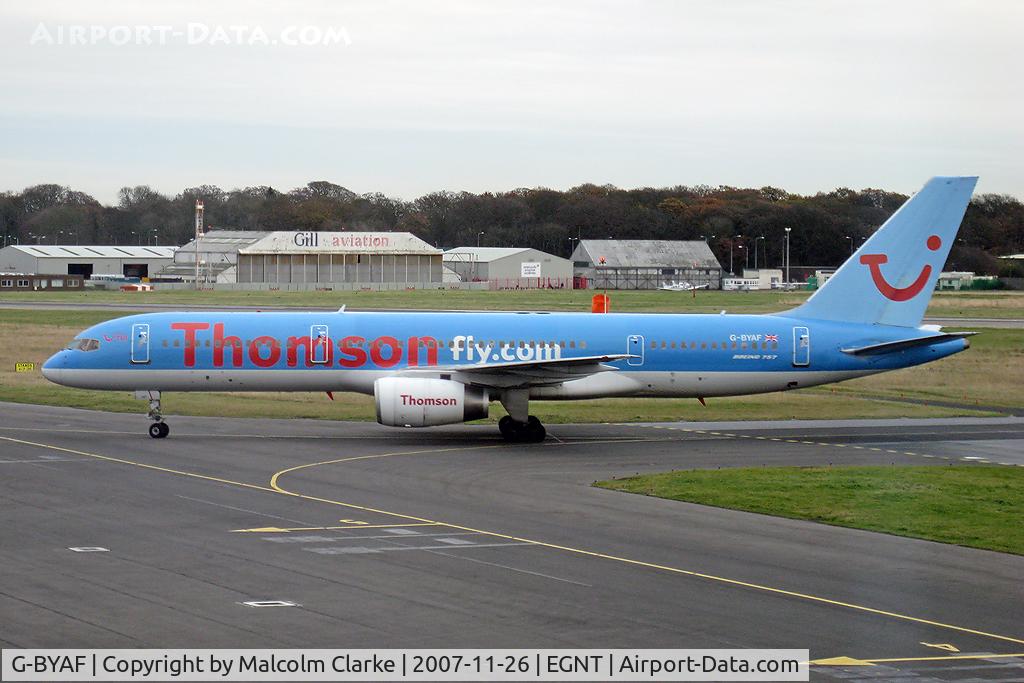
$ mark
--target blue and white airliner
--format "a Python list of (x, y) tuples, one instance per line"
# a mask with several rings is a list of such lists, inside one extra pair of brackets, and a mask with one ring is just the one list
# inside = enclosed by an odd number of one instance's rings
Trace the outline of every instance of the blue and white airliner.
[(532, 312), (295, 312), (166, 312), (123, 317), (92, 326), (44, 363), (42, 372), (51, 381), (72, 387), (132, 391), (149, 402), (150, 436), (163, 439), (170, 431), (160, 411), (161, 391), (275, 391), (358, 392), (374, 396), (378, 422), (391, 426), (419, 427), (458, 423), (487, 417), (490, 403), (499, 400), (509, 414), (499, 421), (500, 434), (512, 441), (543, 441), (546, 429), (529, 411), (529, 400), (574, 400), (607, 397), (715, 397), (783, 391), (841, 381), (937, 360), (968, 348), (967, 332), (945, 333), (935, 326), (922, 325), (923, 315), (975, 187), (977, 177), (935, 177), (893, 214), (807, 302), (789, 311), (765, 315), (542, 313)]

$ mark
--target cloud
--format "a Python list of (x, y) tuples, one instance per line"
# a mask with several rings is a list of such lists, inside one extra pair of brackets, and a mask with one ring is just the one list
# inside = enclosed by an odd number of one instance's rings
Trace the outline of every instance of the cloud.
[[(633, 185), (691, 183), (776, 184), (803, 192), (841, 184), (883, 186), (909, 192), (935, 172), (979, 172), (984, 188), (1020, 193), (1024, 97), (1017, 71), (1023, 55), (1017, 35), (1024, 7), (1014, 2), (919, 2), (577, 2), (383, 2), (225, 3), (43, 2), (5, 7), (0, 14), (0, 74), (7, 133), (35, 130), (36, 138), (19, 153), (32, 171), (19, 175), (16, 163), (0, 164), (0, 185), (16, 188), (47, 172), (37, 162), (44, 157), (75, 186), (118, 182), (117, 168), (139, 170), (166, 192), (184, 177), (234, 186), (250, 182), (301, 183), (312, 177), (331, 177), (344, 184), (405, 195), (445, 187), (504, 189), (503, 183), (565, 185), (591, 180)], [(50, 33), (73, 26), (173, 27), (185, 36), (162, 44), (28, 45), (41, 24)], [(348, 43), (287, 46), (280, 43), (284, 30), (344, 30)], [(100, 176), (80, 173), (89, 159), (61, 157), (84, 147), (95, 153)], [(260, 163), (259, 148), (281, 150), (292, 146), (296, 156)], [(188, 41), (189, 26), (205, 27), (208, 40)], [(67, 138), (69, 129), (100, 138), (83, 144)], [(251, 43), (256, 30), (280, 44)], [(249, 148), (240, 143), (230, 130), (246, 131)], [(101, 196), (111, 196), (117, 187), (91, 188)], [(377, 173), (382, 156), (391, 162), (387, 174)], [(227, 43), (208, 37), (227, 34)]]

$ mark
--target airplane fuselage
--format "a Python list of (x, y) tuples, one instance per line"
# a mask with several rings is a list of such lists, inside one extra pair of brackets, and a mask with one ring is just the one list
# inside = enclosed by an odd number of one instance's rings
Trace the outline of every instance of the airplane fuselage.
[(235, 313), (203, 312), (146, 314), (116, 319), (94, 326), (77, 337), (97, 342), (92, 350), (67, 349), (53, 357), (44, 368), (47, 377), (64, 385), (99, 389), (181, 391), (351, 391), (372, 394), (375, 379), (400, 373), (440, 377), (462, 369), (499, 368), (502, 364), (611, 354), (630, 355), (606, 364), (615, 370), (529, 388), (530, 399), (571, 399), (610, 396), (705, 397), (769, 392), (812, 386), (919, 364), (959, 352), (968, 346), (963, 339), (876, 356), (852, 356), (841, 349), (906, 339), (908, 328), (799, 319), (785, 315), (494, 313), (428, 313), (294, 312)]

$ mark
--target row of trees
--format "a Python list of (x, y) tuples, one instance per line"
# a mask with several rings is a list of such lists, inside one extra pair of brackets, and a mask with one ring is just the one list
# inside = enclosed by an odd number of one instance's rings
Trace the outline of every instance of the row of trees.
[[(750, 188), (687, 186), (625, 190), (608, 185), (586, 184), (564, 191), (542, 188), (518, 189), (502, 193), (434, 192), (408, 202), (377, 193), (359, 194), (327, 181), (316, 181), (284, 193), (266, 185), (226, 191), (213, 185), (191, 186), (172, 198), (144, 185), (120, 189), (117, 206), (104, 206), (87, 194), (54, 184), (37, 185), (18, 192), (0, 193), (0, 219), (4, 243), (183, 244), (193, 235), (195, 201), (203, 199), (207, 225), (222, 229), (259, 230), (408, 231), (443, 249), (457, 245), (528, 246), (568, 257), (578, 239), (706, 239), (727, 269), (731, 249), (737, 271), (746, 263), (753, 266), (755, 248), (759, 265), (780, 265), (786, 228), (792, 228), (791, 263), (826, 267), (840, 263), (907, 198), (903, 195), (878, 189), (853, 190), (845, 188), (805, 197), (775, 187)], [(973, 198), (947, 268), (987, 273), (1000, 271), (999, 255), (1024, 252), (1024, 204), (1011, 196), (987, 194)]]

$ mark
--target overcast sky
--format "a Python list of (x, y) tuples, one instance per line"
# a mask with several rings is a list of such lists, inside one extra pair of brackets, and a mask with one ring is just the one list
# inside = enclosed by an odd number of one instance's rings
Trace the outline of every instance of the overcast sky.
[(34, 0), (0, 7), (0, 191), (45, 182), (67, 184), (110, 204), (121, 185), (148, 184), (169, 195), (203, 182), (231, 188), (263, 184), (286, 190), (314, 179), (331, 180), (358, 192), (378, 191), (408, 199), (433, 190), (500, 191), (528, 185), (564, 189), (587, 181), (629, 187), (687, 184), (772, 185), (807, 194), (843, 186), (913, 191), (935, 174), (981, 174), (979, 192), (1024, 193), (1024, 2), (824, 2), (428, 2), (167, 2)]

